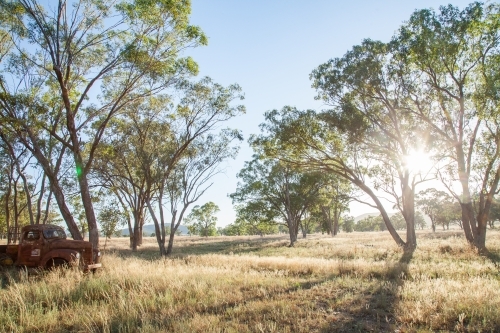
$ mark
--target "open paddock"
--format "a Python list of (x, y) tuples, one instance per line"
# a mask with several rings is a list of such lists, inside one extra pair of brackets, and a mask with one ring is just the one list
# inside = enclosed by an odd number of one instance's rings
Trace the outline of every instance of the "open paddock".
[(428, 332), (433, 331), (500, 332), (500, 231), (488, 231), (487, 240), (490, 256), (480, 256), (470, 249), (458, 231), (418, 232), (418, 248), (413, 254), (405, 253), (395, 245), (387, 232), (342, 233), (335, 237), (317, 234), (299, 240), (293, 248), (288, 247), (287, 235), (226, 237), (176, 237), (173, 256), (169, 259), (159, 257), (155, 238), (146, 237), (138, 252), (132, 253), (128, 247), (128, 237), (108, 240), (103, 255), (103, 269), (95, 274), (84, 275), (79, 270), (62, 270), (30, 275), (21, 270), (2, 269), (0, 295), (0, 327), (7, 332), (353, 332), (361, 331), (388, 332)]

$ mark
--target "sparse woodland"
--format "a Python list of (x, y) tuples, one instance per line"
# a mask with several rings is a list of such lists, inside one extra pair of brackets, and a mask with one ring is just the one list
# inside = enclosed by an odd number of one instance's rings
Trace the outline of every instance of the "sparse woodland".
[[(208, 77), (198, 78), (198, 64), (185, 52), (208, 44), (203, 28), (190, 24), (190, 0), (56, 1), (0, 0), (0, 239), (13, 227), (50, 223), (63, 225), (74, 240), (86, 235), (95, 247), (105, 247), (102, 271), (90, 276), (76, 270), (34, 271), (0, 268), (0, 329), (10, 332), (273, 332), (431, 331), (500, 332), (500, 235), (497, 229), (500, 218), (500, 4), (475, 2), (462, 9), (449, 4), (438, 9), (417, 9), (395, 32), (388, 42), (368, 39), (312, 69), (309, 78), (318, 98), (327, 106), (322, 110), (302, 110), (289, 106), (267, 111), (259, 132), (247, 138), (254, 155), (239, 172), (236, 189), (225, 189), (233, 202), (237, 219), (223, 228), (217, 228), (218, 204), (203, 198), (217, 174), (224, 172), (227, 161), (236, 158), (243, 140), (242, 130), (227, 125), (246, 112), (243, 89), (236, 83), (224, 87)], [(356, 222), (349, 214), (349, 203), (364, 203), (380, 213)], [(154, 237), (144, 236), (143, 225), (154, 223)], [(191, 237), (178, 237), (179, 225), (186, 225)], [(127, 238), (114, 237), (123, 226), (130, 232)], [(423, 187), (429, 181), (439, 182), (440, 189)], [(388, 212), (388, 203), (397, 213)]]
[[(288, 235), (215, 237), (178, 237), (171, 258), (159, 257), (155, 238), (145, 237), (139, 252), (130, 252), (127, 238), (112, 238), (104, 255), (102, 272), (88, 276), (73, 270), (49, 272), (28, 276), (22, 271), (3, 272), (0, 294), (0, 326), (7, 332), (319, 332), (395, 332), (433, 332), (496, 332), (500, 326), (500, 296), (498, 258), (481, 257), (466, 244), (460, 231), (417, 231), (419, 246), (411, 255), (397, 246), (387, 232), (365, 232), (341, 233), (333, 238), (327, 235), (311, 235), (288, 248)], [(492, 252), (500, 253), (500, 232), (494, 231), (489, 234), (487, 245)]]

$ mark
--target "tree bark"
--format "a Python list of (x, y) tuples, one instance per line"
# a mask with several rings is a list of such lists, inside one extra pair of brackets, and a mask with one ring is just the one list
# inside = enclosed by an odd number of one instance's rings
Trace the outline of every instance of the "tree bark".
[(157, 204), (160, 208), (160, 221), (158, 221), (158, 219), (155, 213), (151, 204), (150, 200), (149, 199), (146, 201), (149, 212), (153, 220), (155, 228), (155, 234), (159, 248), (160, 254), (162, 256), (166, 256), (167, 252), (165, 248), (165, 231), (164, 226), (163, 211), (161, 208), (162, 204), (161, 201)]
[(135, 212), (133, 213), (134, 217), (133, 235), (132, 238), (132, 251), (135, 252), (138, 250), (139, 229), (140, 219), (140, 217), (138, 212)]
[(289, 223), (289, 228), (290, 243), (289, 247), (293, 247), (295, 243), (297, 240), (297, 234), (295, 228)]
[[(173, 244), (175, 233), (180, 225), (183, 219), (183, 217), (186, 211), (190, 204), (189, 201), (187, 204), (185, 201), (183, 208), (180, 213), (176, 221), (175, 221), (174, 215), (171, 222), (171, 228), (168, 245), (166, 253), (167, 256), (171, 255), (173, 247)], [(175, 222), (175, 227), (174, 225)]]
[(404, 247), (406, 244), (401, 238), (393, 226), (387, 213), (385, 209), (380, 201), (370, 188), (365, 185), (362, 181), (356, 179), (352, 181), (372, 198), (381, 214), (382, 217), (387, 229), (391, 235), (394, 241), (400, 246)]
[[(9, 233), (9, 230), (11, 226), (10, 221), (10, 197), (12, 189), (12, 178), (10, 173), (8, 176), (8, 185), (7, 190), (4, 197), (5, 202), (4, 204), (7, 233)], [(8, 237), (9, 242), (9, 244), (11, 240), (10, 237)]]
[(38, 145), (35, 137), (29, 127), (24, 127), (29, 136), (29, 139), (33, 146), (31, 146), (27, 140), (21, 138), (21, 141), (26, 148), (29, 149), (41, 166), (45, 174), (49, 181), (51, 191), (54, 195), (57, 204), (61, 214), (66, 223), (68, 229), (71, 234), (73, 239), (78, 240), (83, 240), (82, 236), (74, 219), (65, 201), (64, 194), (57, 178), (58, 169), (62, 160), (65, 149), (63, 148), (58, 158), (54, 172), (51, 166), (51, 164), (43, 154), (41, 149)]
[[(415, 219), (414, 196), (414, 187), (408, 185), (407, 181), (403, 183), (402, 190), (403, 211), (402, 213), (406, 223), (406, 244), (405, 246), (406, 250), (414, 251), (417, 247), (417, 243), (415, 229)], [(409, 174), (407, 173), (404, 178), (406, 181), (409, 177)]]
[(80, 189), (83, 206), (84, 206), (85, 214), (87, 220), (89, 236), (89, 240), (92, 244), (95, 250), (99, 247), (99, 236), (97, 224), (94, 210), (87, 180), (86, 176), (85, 174), (77, 178), (79, 178)]
[(61, 214), (66, 222), (69, 231), (73, 239), (78, 240), (84, 240), (75, 221), (69, 209), (66, 204), (63, 192), (59, 185), (57, 181), (53, 181), (52, 177), (48, 175), (51, 190), (55, 198), (59, 208)]
[(333, 228), (333, 232), (332, 236), (336, 236), (338, 234), (339, 224), (340, 214), (340, 210), (338, 207), (338, 203), (335, 203), (334, 215)]
[(328, 234), (332, 236), (334, 236), (336, 235), (334, 226), (332, 220), (330, 216), (329, 208), (325, 206), (323, 206), (321, 207), (323, 214), (323, 216), (327, 223)]
[(173, 230), (172, 228), (169, 237), (169, 241), (167, 246), (166, 253), (167, 256), (171, 255), (172, 252), (174, 239), (175, 233)]
[[(466, 239), (470, 244), (474, 244), (474, 237), (471, 224), (471, 219), (475, 218), (473, 216), (472, 203), (466, 203), (460, 202), (461, 207), (462, 211), (462, 220), (464, 232)], [(444, 223), (443, 225), (443, 230), (444, 228)]]

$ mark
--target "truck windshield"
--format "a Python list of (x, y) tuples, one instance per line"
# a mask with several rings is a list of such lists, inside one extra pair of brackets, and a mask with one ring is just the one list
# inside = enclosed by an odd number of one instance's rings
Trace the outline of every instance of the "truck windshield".
[(43, 231), (44, 237), (47, 239), (51, 239), (58, 238), (65, 239), (66, 237), (64, 231), (55, 229), (48, 229)]

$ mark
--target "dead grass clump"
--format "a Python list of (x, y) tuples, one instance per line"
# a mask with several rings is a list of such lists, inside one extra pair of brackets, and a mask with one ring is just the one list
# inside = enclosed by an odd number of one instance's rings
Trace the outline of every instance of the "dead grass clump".
[(411, 283), (406, 283), (398, 289), (399, 301), (395, 310), (400, 321), (415, 326), (422, 326), (439, 330), (454, 330), (457, 323), (461, 327), (476, 331), (487, 331), (492, 330), (497, 331), (500, 326), (500, 292), (498, 279), (479, 277), (468, 279), (459, 280), (443, 279), (420, 279)]
[(451, 246), (447, 245), (442, 245), (440, 246), (439, 247), (439, 251), (444, 254), (445, 253), (452, 253), (452, 249)]

